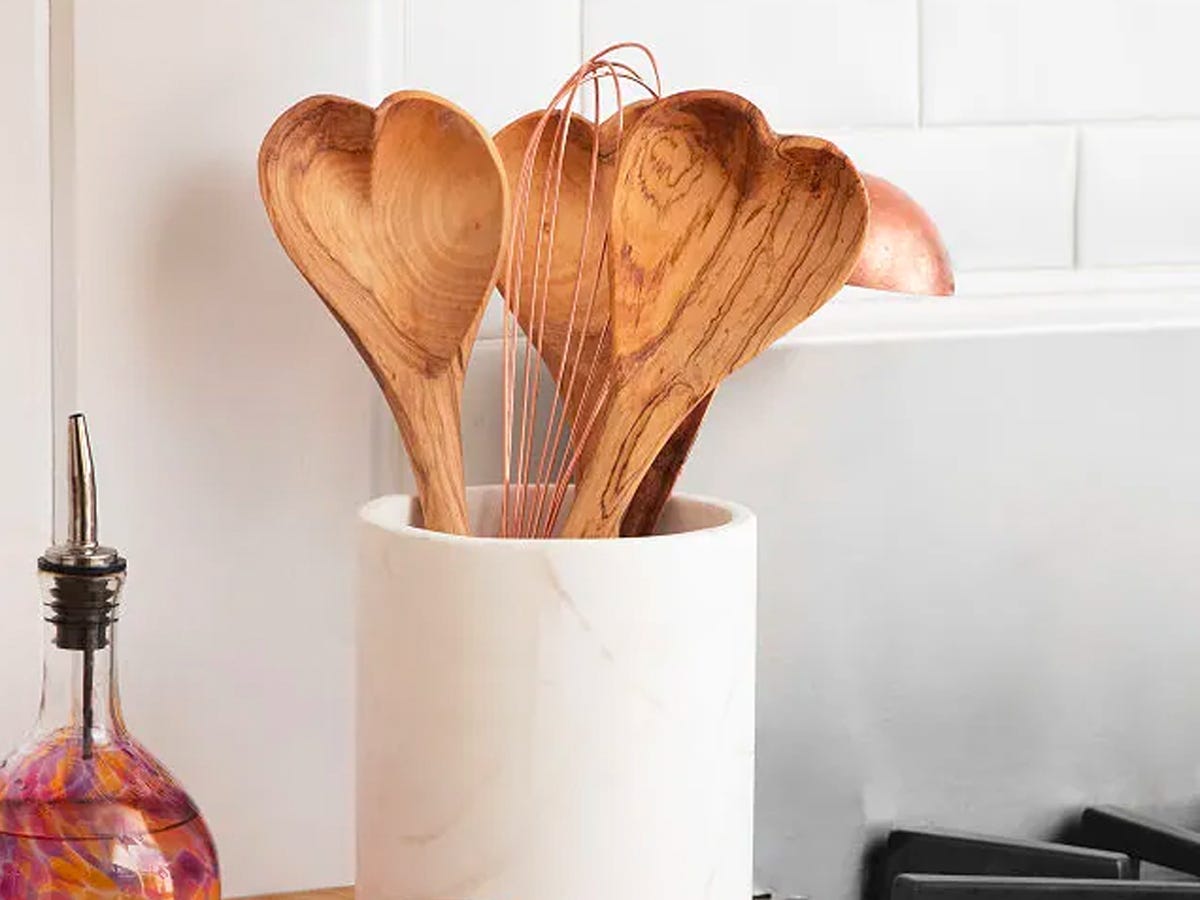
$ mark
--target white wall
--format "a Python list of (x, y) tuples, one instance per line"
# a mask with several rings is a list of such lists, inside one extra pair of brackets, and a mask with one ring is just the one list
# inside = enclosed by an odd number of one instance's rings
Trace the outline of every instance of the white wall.
[[(297, 98), (320, 90), (375, 101), (399, 86), (442, 91), (493, 128), (542, 102), (583, 55), (615, 39), (644, 39), (658, 52), (667, 88), (727, 86), (758, 100), (779, 130), (816, 132), (837, 139), (863, 167), (896, 180), (930, 208), (946, 234), (966, 295), (956, 307), (905, 300), (845, 300), (810, 323), (818, 355), (805, 342), (743, 374), (715, 410), (688, 483), (760, 505), (771, 535), (764, 543), (760, 868), (769, 886), (818, 894), (844, 889), (863, 824), (910, 811), (956, 825), (950, 807), (845, 799), (864, 787), (858, 772), (838, 784), (838, 851), (815, 854), (812, 785), (822, 779), (822, 728), (842, 727), (840, 699), (881, 715), (890, 708), (872, 693), (822, 692), (826, 670), (801, 667), (830, 629), (826, 664), (846, 674), (847, 652), (873, 640), (865, 625), (895, 603), (923, 614), (958, 603), (1030, 597), (1022, 615), (1093, 602), (1119, 622), (1146, 583), (1169, 609), (1178, 642), (1198, 625), (1181, 597), (1196, 593), (1184, 534), (1200, 533), (1193, 467), (1200, 439), (1188, 423), (1200, 265), (1200, 94), (1189, 40), (1200, 24), (1200, 7), (1188, 0), (520, 0), (55, 0), (53, 34), (46, 0), (0, 3), (0, 96), (7, 112), (0, 152), (0, 312), (0, 589), (0, 743), (11, 744), (32, 714), (37, 632), (33, 560), (49, 539), (51, 432), (76, 405), (90, 414), (100, 467), (103, 533), (132, 559), (123, 646), (128, 718), (193, 790), (219, 835), (230, 894), (343, 882), (352, 878), (350, 735), (353, 509), (396, 478), (391, 428), (352, 349), (275, 245), (258, 204), (254, 167), (257, 143), (275, 115)], [(472, 476), (487, 477), (490, 398), (484, 351), (475, 365), (468, 438), (477, 446)], [(1036, 831), (1043, 819), (1012, 807), (986, 809), (975, 824)], [(914, 666), (896, 708), (910, 713), (933, 676)], [(1173, 775), (1155, 787), (1133, 777), (1121, 795), (1132, 800), (1180, 787)], [(738, 437), (769, 426), (779, 438), (748, 455)], [(1151, 748), (1134, 741), (1129, 766), (1154, 764)], [(1137, 530), (1127, 554), (1105, 529)], [(1093, 526), (1073, 530), (1068, 514), (1079, 508)], [(1076, 462), (1099, 443), (1107, 449), (1080, 470)], [(1184, 699), (1152, 709), (1182, 717)], [(982, 521), (957, 543), (955, 523)], [(796, 532), (813, 541), (799, 551), (784, 537)], [(1100, 553), (1106, 578), (1086, 575)], [(1082, 786), (1114, 785), (1103, 772)], [(1015, 632), (993, 647), (1019, 647)], [(794, 684), (816, 677), (799, 699)]]
[(0, 5), (0, 108), (4, 108), (4, 131), (0, 143), (0, 296), (0, 470), (0, 668), (0, 745), (10, 746), (30, 723), (35, 712), (40, 621), (34, 562), (47, 541), (51, 518), (51, 321), (50, 192), (48, 150), (48, 53), (46, 9), (30, 3)]
[[(200, 3), (78, 2), (73, 21), (74, 262), (78, 405), (91, 416), (101, 481), (103, 530), (131, 560), (123, 645), (125, 700), (131, 723), (194, 791), (217, 834), (231, 892), (345, 881), (351, 877), (351, 807), (352, 637), (349, 586), (353, 511), (369, 493), (370, 383), (355, 354), (273, 241), (258, 199), (254, 160), (264, 129), (281, 109), (305, 94), (324, 90), (365, 97), (374, 94), (375, 21), (369, 6), (329, 0), (289, 0), (288, 4)], [(297, 834), (315, 834), (312, 846), (297, 846)]]

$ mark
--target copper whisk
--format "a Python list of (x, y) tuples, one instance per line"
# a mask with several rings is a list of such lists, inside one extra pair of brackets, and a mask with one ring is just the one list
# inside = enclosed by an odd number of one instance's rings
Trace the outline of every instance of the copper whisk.
[[(628, 117), (622, 87), (627, 82), (654, 99), (662, 92), (654, 55), (642, 44), (624, 43), (608, 47), (585, 62), (563, 85), (533, 124), (516, 179), (511, 178), (513, 223), (503, 279), (503, 493), (499, 534), (504, 537), (546, 537), (553, 534), (570, 482), (607, 391), (608, 316), (606, 282), (607, 230), (611, 184), (600, 184), (601, 156), (618, 148)], [(579, 151), (578, 141), (589, 120), (591, 137), (585, 184), (568, 183), (567, 154)], [(539, 422), (537, 403), (544, 365), (549, 368), (556, 386), (544, 421)], [(654, 76), (651, 83), (634, 67), (611, 57), (623, 49), (643, 54)], [(564, 189), (583, 193), (582, 222), (575, 204), (561, 204)], [(615, 104), (615, 114), (602, 125), (602, 113), (608, 99)], [(590, 106), (588, 119), (574, 110)], [(518, 327), (525, 335), (523, 352), (519, 345)]]

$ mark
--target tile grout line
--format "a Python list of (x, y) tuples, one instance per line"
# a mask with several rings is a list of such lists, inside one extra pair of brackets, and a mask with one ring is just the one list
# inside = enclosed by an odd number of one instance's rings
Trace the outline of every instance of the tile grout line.
[(579, 64), (582, 65), (588, 57), (586, 42), (586, 19), (585, 6), (586, 0), (578, 0), (577, 5), (577, 16), (579, 47)]
[(915, 8), (916, 26), (916, 98), (917, 128), (923, 128), (925, 124), (924, 95), (924, 88), (926, 76), (924, 54), (925, 38), (924, 34), (925, 8), (924, 0), (913, 0)]
[(410, 10), (411, 0), (398, 0), (400, 8), (400, 24), (401, 32), (400, 39), (401, 49), (400, 76), (404, 85), (408, 86), (410, 74), (411, 42), (411, 21)]
[(1128, 117), (1098, 118), (1094, 117), (1065, 118), (999, 119), (950, 119), (934, 120), (928, 123), (932, 127), (955, 128), (1046, 128), (1084, 126), (1107, 128), (1120, 128), (1130, 126), (1200, 126), (1200, 116), (1132, 116)]
[(45, 291), (46, 314), (44, 338), (47, 344), (44, 374), (47, 378), (49, 407), (44, 422), (49, 428), (50, 459), (47, 473), (51, 538), (55, 535), (58, 484), (55, 463), (58, 457), (55, 392), (56, 359), (55, 346), (53, 230), (54, 229), (53, 156), (52, 118), (53, 114), (52, 71), (53, 45), (50, 0), (39, 0), (35, 4), (35, 65), (38, 71), (37, 89), (41, 106), (38, 112), (39, 147), (36, 152), (41, 168), (38, 173), (42, 204), (40, 226), (42, 232), (40, 285)]
[(369, 70), (369, 82), (373, 101), (382, 96), (384, 78), (383, 73), (383, 6), (384, 0), (371, 0), (368, 7), (368, 15), (370, 23), (370, 32), (371, 50)]
[(1082, 188), (1082, 128), (1078, 126), (1074, 129), (1073, 154), (1073, 172), (1072, 235), (1072, 268), (1079, 269), (1081, 260), (1080, 215)]
[(981, 136), (1019, 133), (1034, 134), (1040, 132), (1073, 133), (1075, 129), (1081, 127), (1080, 123), (1064, 123), (1049, 125), (1024, 125), (1016, 123), (1010, 125), (930, 124), (915, 127), (912, 123), (876, 124), (847, 124), (812, 122), (808, 127), (824, 131), (840, 133), (850, 133), (866, 136), (885, 136), (898, 133), (913, 134), (927, 133), (932, 134), (971, 134)]
[[(369, 7), (369, 36), (371, 45), (368, 81), (372, 104), (380, 103), (392, 87), (386, 84), (384, 60), (385, 56), (388, 30), (384, 23), (387, 0), (371, 0)], [(369, 403), (367, 413), (367, 435), (366, 460), (369, 494), (373, 497), (379, 494), (378, 461), (381, 455), (380, 418), (377, 404)]]
[[(372, 0), (370, 21), (373, 58), (370, 69), (370, 89), (379, 101), (395, 90), (409, 89), (410, 33), (410, 0)], [(399, 444), (394, 422), (381, 394), (371, 386), (371, 402), (368, 407), (366, 461), (369, 496), (377, 496), (397, 488), (387, 465)]]
[[(406, 86), (405, 82), (407, 55), (407, 30), (405, 20), (408, 5), (402, 0), (372, 0), (370, 7), (370, 34), (372, 43), (370, 73), (370, 88), (380, 100), (387, 95)], [(399, 65), (394, 64), (398, 55)]]
[(47, 0), (46, 26), (48, 181), (50, 208), (49, 234), (50, 264), (50, 294), (52, 473), (53, 526), (62, 526), (65, 503), (60, 479), (53, 477), (54, 472), (65, 471), (65, 448), (55, 424), (69, 413), (78, 411), (79, 308), (76, 260), (75, 149), (75, 0)]
[(1033, 134), (1039, 132), (1068, 132), (1074, 135), (1084, 128), (1105, 128), (1124, 131), (1133, 131), (1146, 127), (1200, 127), (1200, 119), (1149, 120), (1145, 119), (1124, 120), (1066, 120), (1051, 122), (956, 122), (923, 123), (918, 127), (900, 122), (888, 124), (848, 124), (813, 122), (810, 127), (832, 132), (869, 136), (899, 133), (973, 133), (981, 135), (1004, 132)]

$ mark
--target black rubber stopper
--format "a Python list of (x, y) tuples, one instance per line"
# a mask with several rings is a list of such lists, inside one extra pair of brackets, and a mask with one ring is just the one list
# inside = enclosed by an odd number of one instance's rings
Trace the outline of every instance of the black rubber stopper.
[(94, 574), (68, 574), (55, 570), (50, 563), (42, 569), (54, 572), (54, 582), (50, 589), (52, 599), (47, 605), (46, 620), (55, 626), (55, 645), (63, 649), (82, 651), (106, 649), (109, 641), (109, 628), (114, 620), (117, 606), (115, 600), (119, 587), (112, 579)]

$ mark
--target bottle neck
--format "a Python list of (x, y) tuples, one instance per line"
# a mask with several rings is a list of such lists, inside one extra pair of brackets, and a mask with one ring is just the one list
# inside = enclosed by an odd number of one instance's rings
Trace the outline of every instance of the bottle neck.
[[(95, 747), (112, 744), (126, 734), (120, 707), (117, 671), (116, 647), (119, 580), (106, 579), (110, 586), (98, 592), (108, 596), (102, 604), (80, 615), (78, 609), (64, 606), (63, 581), (50, 578), (44, 610), (43, 671), (41, 698), (36, 733), (43, 738), (52, 734), (80, 744), (83, 757), (89, 759)], [(65, 592), (69, 601), (72, 588), (79, 586), (67, 584)], [(89, 594), (97, 593), (96, 585), (87, 585)]]

